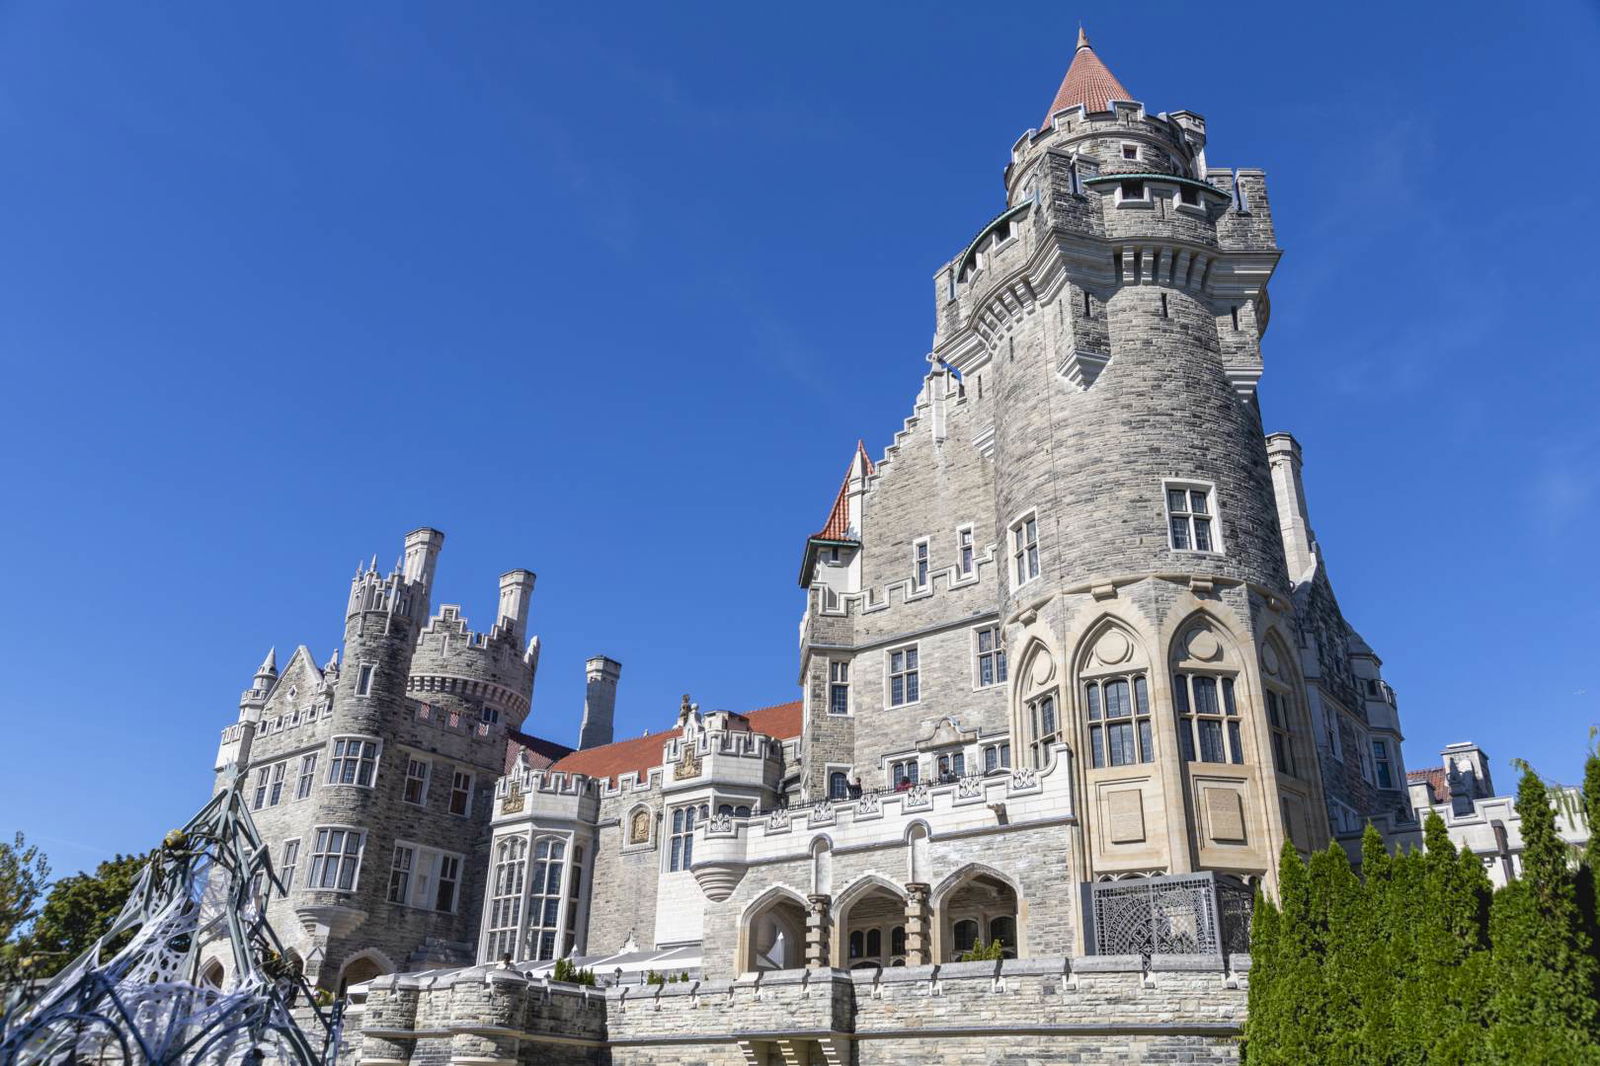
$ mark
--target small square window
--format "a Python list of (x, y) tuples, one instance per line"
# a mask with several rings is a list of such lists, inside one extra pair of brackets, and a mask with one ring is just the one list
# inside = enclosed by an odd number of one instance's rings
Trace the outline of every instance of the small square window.
[(1121, 150), (1123, 160), (1139, 160), (1139, 149), (1137, 145), (1129, 144), (1123, 144)]

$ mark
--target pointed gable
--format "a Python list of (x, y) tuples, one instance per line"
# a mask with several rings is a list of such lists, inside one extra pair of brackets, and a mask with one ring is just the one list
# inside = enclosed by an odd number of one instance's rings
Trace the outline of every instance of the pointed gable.
[(1132, 96), (1100, 59), (1090, 45), (1086, 33), (1080, 27), (1076, 52), (1042, 125), (1042, 129), (1049, 129), (1054, 115), (1061, 111), (1081, 105), (1089, 112), (1102, 112), (1110, 109), (1110, 102), (1114, 100), (1131, 100)]
[(857, 476), (857, 465), (860, 464), (861, 476), (870, 476), (874, 471), (874, 467), (865, 449), (863, 441), (858, 440), (857, 451), (852, 457), (845, 476), (825, 525), (812, 539), (836, 541), (850, 539), (850, 520), (848, 504), (848, 493), (851, 480)]

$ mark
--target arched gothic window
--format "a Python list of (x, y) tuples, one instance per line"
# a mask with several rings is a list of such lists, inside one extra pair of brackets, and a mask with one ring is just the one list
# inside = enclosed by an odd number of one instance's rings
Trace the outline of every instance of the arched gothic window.
[(1155, 754), (1151, 723), (1148, 681), (1143, 672), (1125, 677), (1095, 679), (1085, 683), (1086, 714), (1089, 724), (1091, 759), (1093, 768), (1154, 762)]
[(507, 838), (496, 844), (485, 955), (487, 961), (497, 961), (516, 954), (525, 885), (527, 842), (520, 838)]
[(551, 838), (542, 838), (535, 843), (529, 881), (529, 900), (528, 915), (530, 930), (530, 958), (534, 960), (548, 960), (556, 958), (562, 896), (562, 881), (565, 870), (566, 846), (563, 841)]

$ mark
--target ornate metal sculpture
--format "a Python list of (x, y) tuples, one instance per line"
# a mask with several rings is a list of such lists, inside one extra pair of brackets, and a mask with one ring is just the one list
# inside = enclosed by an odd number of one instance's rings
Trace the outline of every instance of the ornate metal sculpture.
[(1213, 954), (1247, 950), (1251, 890), (1236, 880), (1208, 872), (1189, 875), (1138, 877), (1092, 885), (1094, 931), (1098, 955)]
[[(0, 1066), (332, 1066), (339, 1044), (339, 1007), (324, 1012), (301, 976), (287, 969), (284, 948), (265, 919), (267, 892), (282, 889), (241, 795), (242, 774), (237, 774), (183, 829), (172, 832), (142, 874), (122, 911), (102, 939), (57, 975), (31, 1004), (4, 1019), (0, 1034)], [(220, 944), (233, 963), (221, 988), (198, 980), (202, 948)], [(309, 1033), (290, 1013), (298, 998)]]

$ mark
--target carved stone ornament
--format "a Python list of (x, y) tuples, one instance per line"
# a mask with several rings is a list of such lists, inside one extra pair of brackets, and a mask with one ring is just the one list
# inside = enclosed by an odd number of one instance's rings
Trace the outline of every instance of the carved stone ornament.
[(1280, 672), (1281, 666), (1278, 655), (1271, 644), (1266, 644), (1262, 650), (1262, 663), (1266, 674), (1277, 676)]
[(517, 782), (513, 781), (509, 784), (501, 805), (501, 813), (506, 814), (521, 813), (525, 808), (525, 798)]
[(631, 815), (629, 827), (629, 844), (635, 844), (648, 843), (650, 838), (650, 812), (646, 809), (638, 809)]
[(685, 741), (679, 758), (676, 764), (674, 776), (675, 780), (684, 780), (699, 777), (702, 771), (701, 761), (698, 753), (691, 742)]
[(1132, 651), (1132, 646), (1126, 635), (1117, 629), (1107, 631), (1096, 644), (1095, 653), (1100, 662), (1106, 665), (1116, 665), (1126, 661)]
[(1040, 687), (1050, 684), (1055, 674), (1055, 666), (1052, 655), (1042, 651), (1033, 658), (1031, 665), (1031, 680), (1035, 686)]
[(1221, 644), (1214, 633), (1207, 629), (1202, 628), (1192, 632), (1187, 641), (1186, 647), (1189, 657), (1195, 660), (1208, 662), (1219, 658), (1222, 650)]

